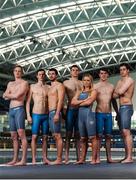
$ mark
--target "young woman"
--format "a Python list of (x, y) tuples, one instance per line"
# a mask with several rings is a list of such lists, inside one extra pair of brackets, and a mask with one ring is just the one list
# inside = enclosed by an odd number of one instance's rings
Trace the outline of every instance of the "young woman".
[(88, 145), (88, 140), (90, 140), (92, 144), (92, 159), (91, 164), (96, 164), (96, 154), (97, 150), (96, 131), (96, 125), (95, 116), (93, 112), (92, 111), (92, 107), (93, 103), (96, 99), (97, 93), (95, 89), (93, 89), (93, 79), (91, 75), (89, 74), (85, 74), (82, 79), (83, 85), (83, 89), (81, 92), (77, 92), (73, 99), (72, 100), (72, 105), (77, 106), (78, 104), (79, 108), (78, 119), (79, 129), (81, 140), (81, 153), (80, 160), (75, 163), (77, 164), (81, 164), (85, 162)]

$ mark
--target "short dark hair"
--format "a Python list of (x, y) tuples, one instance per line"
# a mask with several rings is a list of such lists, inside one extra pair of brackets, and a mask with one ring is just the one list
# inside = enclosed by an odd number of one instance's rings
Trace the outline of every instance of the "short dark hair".
[(123, 66), (125, 66), (127, 70), (130, 70), (130, 68), (129, 64), (125, 63), (121, 63), (119, 66), (119, 68)]
[(58, 71), (54, 68), (50, 68), (49, 71), (54, 71), (56, 75), (58, 75)]
[(102, 67), (99, 71), (100, 74), (100, 71), (104, 71), (108, 73), (109, 75), (109, 70), (108, 69), (103, 67), (103, 69)]
[(75, 64), (71, 66), (70, 69), (71, 71), (72, 69), (73, 68), (78, 68), (79, 70), (79, 66)]
[(37, 72), (43, 71), (45, 74), (45, 70), (43, 69), (38, 69), (36, 73), (37, 74), (39, 73)]
[(23, 73), (23, 67), (20, 65), (16, 64), (13, 69), (13, 72), (16, 68), (20, 68), (22, 73)]

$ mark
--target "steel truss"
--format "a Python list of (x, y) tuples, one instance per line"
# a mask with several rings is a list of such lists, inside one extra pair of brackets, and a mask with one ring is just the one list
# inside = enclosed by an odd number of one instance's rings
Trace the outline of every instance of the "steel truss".
[(103, 66), (109, 68), (122, 62), (135, 63), (136, 61), (136, 0), (130, 0), (119, 1), (115, 0), (102, 0), (104, 1), (96, 0), (58, 0), (54, 1), (36, 0), (0, 0), (0, 7), (1, 15), (0, 22), (0, 66), (18, 64), (22, 65), (24, 68), (26, 76), (34, 73), (37, 69), (42, 68), (48, 69), (51, 67), (55, 67), (59, 72), (59, 78), (61, 79), (69, 76), (70, 67), (73, 63), (79, 65), (81, 72), (95, 71)]

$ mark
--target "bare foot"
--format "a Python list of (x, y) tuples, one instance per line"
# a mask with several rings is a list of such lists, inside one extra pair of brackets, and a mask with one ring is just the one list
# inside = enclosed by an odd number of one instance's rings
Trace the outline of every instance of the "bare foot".
[(53, 162), (48, 163), (51, 165), (61, 165), (62, 163), (62, 161), (60, 160), (56, 160)]
[(49, 160), (44, 158), (43, 160), (43, 164), (47, 165), (51, 163)]
[(106, 163), (118, 163), (120, 161), (110, 159), (106, 161), (108, 162)]
[(32, 165), (36, 165), (36, 160), (34, 159), (32, 159)]
[(100, 159), (98, 159), (94, 162), (97, 164), (100, 164)]
[(80, 160), (76, 162), (73, 164), (78, 164), (76, 165), (80, 164), (84, 164), (86, 162), (84, 160)]
[(90, 164), (94, 165), (95, 164), (99, 164), (95, 162), (97, 161), (91, 161)]
[(18, 161), (13, 160), (5, 164), (7, 165), (11, 165), (11, 166), (16, 164)]
[(133, 160), (131, 159), (126, 159), (122, 161), (120, 162), (122, 163), (133, 163)]
[(68, 165), (70, 163), (69, 160), (65, 160), (64, 163), (64, 164)]
[(120, 160), (119, 161), (120, 163), (126, 159), (126, 157)]
[(26, 162), (20, 161), (16, 163), (15, 162), (14, 166), (25, 166), (26, 164)]
[(36, 161), (32, 161), (32, 165), (36, 165)]

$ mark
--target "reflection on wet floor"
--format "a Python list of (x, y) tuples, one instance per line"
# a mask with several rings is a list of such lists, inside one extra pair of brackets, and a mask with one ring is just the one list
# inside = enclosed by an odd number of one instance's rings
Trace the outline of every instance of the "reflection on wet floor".
[[(8, 150), (7, 149), (5, 150), (1, 150), (0, 153), (0, 164), (6, 163), (10, 161), (11, 161), (13, 155), (13, 151), (12, 149)], [(120, 159), (124, 158), (124, 148), (122, 149), (112, 149), (112, 158), (115, 159)], [(53, 150), (48, 150), (48, 159), (52, 161), (54, 161), (56, 158), (56, 153), (57, 153), (55, 149)], [(76, 160), (76, 154), (75, 150), (72, 149), (70, 152), (69, 159), (71, 162), (75, 162)], [(39, 149), (37, 151), (37, 163), (42, 163), (42, 151), (43, 150)], [(27, 159), (27, 163), (31, 163), (32, 162), (31, 149), (29, 149), (28, 152)], [(101, 160), (106, 160), (106, 153), (104, 148), (102, 149), (101, 150)], [(90, 150), (87, 152), (86, 161), (90, 161), (91, 156), (91, 152)], [(133, 156), (134, 158), (136, 154), (134, 150), (133, 151)], [(64, 160), (64, 155), (65, 155), (63, 151), (63, 158)], [(21, 158), (21, 151), (19, 155)]]

